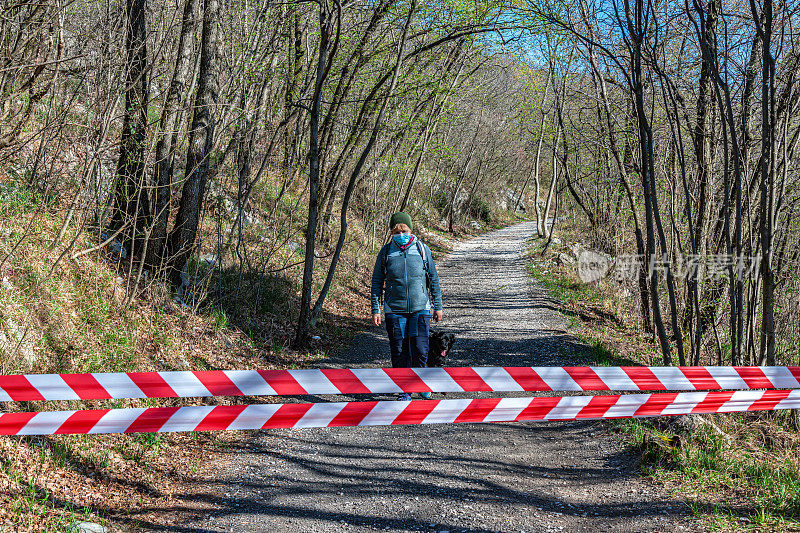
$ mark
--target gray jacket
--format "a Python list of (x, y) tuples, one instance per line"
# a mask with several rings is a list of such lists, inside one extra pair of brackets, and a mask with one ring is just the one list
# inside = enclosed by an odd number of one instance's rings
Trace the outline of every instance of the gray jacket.
[[(371, 305), (373, 314), (380, 314), (380, 300), (384, 295), (384, 311), (388, 313), (413, 313), (425, 310), (442, 310), (442, 299), (438, 275), (428, 246), (420, 242), (421, 247), (414, 242), (403, 251), (392, 239), (379, 253), (374, 267), (371, 285)], [(423, 258), (419, 252), (420, 247), (427, 258), (429, 283), (427, 283), (423, 263)]]

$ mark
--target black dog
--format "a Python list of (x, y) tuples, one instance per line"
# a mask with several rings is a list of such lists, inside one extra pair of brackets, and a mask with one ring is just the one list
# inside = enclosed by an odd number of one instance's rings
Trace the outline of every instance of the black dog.
[(456, 340), (455, 335), (451, 333), (445, 333), (438, 331), (431, 331), (429, 339), (429, 354), (427, 364), (428, 367), (441, 367), (445, 366), (447, 357)]

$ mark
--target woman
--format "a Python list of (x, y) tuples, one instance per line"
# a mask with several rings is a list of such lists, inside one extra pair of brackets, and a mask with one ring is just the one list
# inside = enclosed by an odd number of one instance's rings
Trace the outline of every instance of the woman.
[[(389, 223), (391, 238), (378, 254), (372, 276), (371, 290), (372, 320), (375, 326), (381, 326), (380, 302), (383, 297), (385, 321), (390, 344), (392, 368), (426, 367), (428, 357), (430, 318), (437, 322), (442, 318), (442, 300), (438, 276), (429, 248), (411, 233), (413, 227), (411, 217), (402, 211), (392, 215)], [(410, 400), (410, 394), (404, 393), (397, 399), (406, 401)], [(425, 399), (430, 397), (430, 392), (421, 394)]]

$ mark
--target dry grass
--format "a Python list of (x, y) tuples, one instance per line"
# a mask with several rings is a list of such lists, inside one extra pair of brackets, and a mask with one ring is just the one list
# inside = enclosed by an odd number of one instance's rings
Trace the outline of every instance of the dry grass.
[(176, 495), (191, 493), (193, 482), (201, 477), (215, 448), (209, 444), (221, 442), (214, 436), (160, 436), (156, 434), (143, 434), (132, 436), (64, 436), (0, 439), (0, 523), (18, 530), (37, 531), (64, 531), (72, 522), (82, 520), (105, 523), (111, 520), (134, 525), (138, 522), (164, 523), (162, 509), (174, 503)]
[[(126, 308), (127, 264), (116, 263), (102, 253), (93, 253), (74, 260), (67, 255), (60, 257), (64, 246), (51, 246), (63, 219), (63, 206), (51, 204), (6, 178), (0, 198), (0, 257), (6, 258), (0, 274), (4, 281), (0, 294), (0, 373), (30, 373), (169, 370), (221, 368), (264, 368), (279, 365), (285, 355), (259, 345), (237, 328), (221, 327), (218, 314), (195, 312), (174, 302), (163, 284), (147, 283)], [(146, 435), (19, 437), (0, 437), (0, 524), (21, 531), (62, 530), (74, 520), (129, 522), (157, 520), (175, 493), (186, 492), (187, 482), (202, 472), (215, 447), (207, 445), (223, 443), (234, 435)], [(0, 404), (3, 412), (87, 408), (194, 404), (195, 399), (66, 402), (25, 402)], [(90, 248), (97, 237), (86, 231), (75, 243), (75, 249)], [(204, 399), (203, 403), (226, 403), (230, 398)], [(72, 227), (63, 242), (73, 237)]]

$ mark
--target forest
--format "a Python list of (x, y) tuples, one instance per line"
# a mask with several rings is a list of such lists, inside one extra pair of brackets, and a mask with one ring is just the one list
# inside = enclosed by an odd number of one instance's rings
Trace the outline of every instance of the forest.
[[(459, 361), (471, 364), (553, 364), (560, 342), (590, 356), (568, 364), (709, 366), (800, 365), (800, 3), (796, 0), (359, 0), (0, 0), (0, 378), (23, 379), (19, 374), (291, 369), (323, 367), (369, 324), (370, 277), (392, 213), (406, 211), (438, 262), (453, 250), (493, 233), (514, 240), (517, 251), (482, 255), (459, 287), (443, 278), (444, 322), (461, 312), (461, 347), (472, 329), (485, 328), (483, 343)], [(799, 416), (794, 412), (701, 415), (603, 425), (627, 436), (619, 457), (635, 457), (635, 467), (587, 462), (564, 465), (564, 477), (581, 483), (572, 495), (584, 514), (570, 516), (558, 495), (551, 521), (631, 518), (623, 513), (626, 496), (601, 484), (597, 501), (584, 499), (584, 474), (597, 468), (599, 481), (636, 487), (641, 473), (675, 489), (692, 514), (727, 529), (796, 527), (800, 510)], [(77, 520), (122, 521), (136, 528), (175, 522), (177, 501), (198, 503), (194, 490), (213, 477), (215, 462), (241, 461), (250, 445), (240, 431), (0, 437), (0, 525), (59, 531)], [(517, 484), (539, 479), (532, 461), (560, 462), (602, 439), (575, 426), (553, 448), (547, 424), (494, 424), (491, 429), (528, 451), (496, 502), (518, 519), (538, 520), (541, 509), (506, 506), (507, 497), (546, 506), (538, 491), (532, 501)], [(9, 401), (0, 387), (0, 414), (20, 420), (35, 410), (167, 406), (233, 407), (230, 397), (106, 400)], [(488, 442), (483, 424), (459, 424), (462, 456), (424, 463), (442, 467), (447, 484), (471, 471), (491, 479), (507, 466), (491, 450), (487, 468), (457, 462)], [(306, 453), (297, 438), (260, 448), (259, 458)], [(516, 271), (518, 289), (551, 291), (543, 303), (520, 293), (501, 299)], [(327, 480), (335, 492), (331, 524), (340, 527), (341, 480)], [(680, 521), (659, 492), (650, 492), (651, 508)], [(538, 326), (516, 319), (535, 308), (549, 317)], [(454, 497), (458, 504), (476, 487), (500, 486), (481, 478)], [(299, 473), (286, 492), (295, 498), (307, 488)], [(561, 311), (569, 317), (564, 330), (549, 327)], [(394, 444), (381, 433), (364, 433), (384, 447)], [(245, 437), (270, 439), (279, 434), (261, 430)], [(484, 284), (485, 293), (470, 294), (471, 283)], [(434, 528), (426, 517), (411, 530)], [(385, 364), (376, 353), (363, 364)], [(492, 324), (500, 310), (508, 324)], [(438, 514), (454, 504), (430, 505)], [(406, 490), (406, 479), (387, 490)]]
[(383, 222), (391, 212), (407, 209), (434, 231), (448, 233), (496, 220), (499, 213), (536, 219), (539, 235), (547, 240), (565, 222), (583, 228), (588, 244), (616, 261), (620, 297), (635, 303), (638, 321), (656, 342), (664, 364), (786, 364), (798, 361), (800, 299), (798, 221), (800, 31), (796, 2), (647, 2), (643, 0), (474, 2), (403, 0), (290, 2), (197, 0), (174, 3), (153, 0), (22, 2), (4, 0), (0, 20), (0, 151), (6, 196), (27, 194), (35, 200), (3, 247), (3, 275), (28, 268), (17, 252), (46, 216), (52, 229), (48, 250), (57, 252), (44, 270), (45, 279), (88, 254), (105, 253), (125, 280), (125, 306), (158, 284), (194, 309), (215, 302), (269, 299), (262, 280), (288, 273), (298, 305), (283, 314), (292, 321), (291, 346), (308, 347), (331, 292), (348, 272), (341, 262), (356, 248), (374, 250), (385, 237)]

